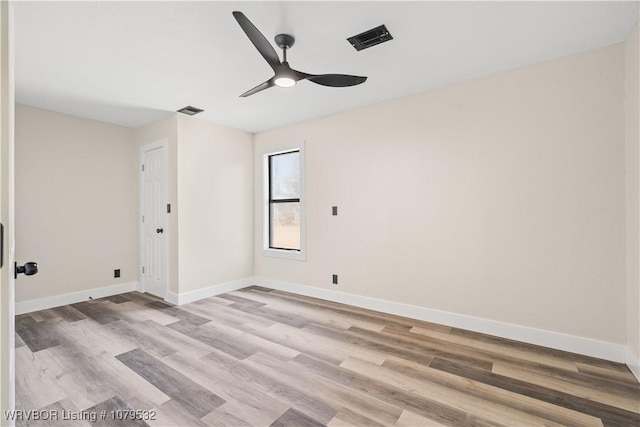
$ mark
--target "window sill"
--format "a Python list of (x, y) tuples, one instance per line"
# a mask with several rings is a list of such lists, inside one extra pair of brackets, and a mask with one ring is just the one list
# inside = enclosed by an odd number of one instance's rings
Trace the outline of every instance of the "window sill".
[(293, 260), (304, 261), (306, 260), (305, 254), (301, 251), (286, 250), (266, 248), (263, 248), (262, 253), (263, 256), (278, 258)]

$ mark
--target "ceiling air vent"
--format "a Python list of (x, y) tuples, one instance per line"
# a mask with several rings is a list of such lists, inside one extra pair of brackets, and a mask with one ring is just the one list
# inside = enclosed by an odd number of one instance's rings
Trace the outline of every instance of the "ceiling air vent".
[(377, 27), (354, 36), (347, 39), (356, 50), (358, 51), (369, 48), (376, 45), (393, 39), (393, 38), (385, 26), (386, 25), (381, 25)]
[(187, 106), (183, 108), (176, 111), (185, 114), (191, 116), (195, 115), (204, 111), (204, 110), (191, 106)]

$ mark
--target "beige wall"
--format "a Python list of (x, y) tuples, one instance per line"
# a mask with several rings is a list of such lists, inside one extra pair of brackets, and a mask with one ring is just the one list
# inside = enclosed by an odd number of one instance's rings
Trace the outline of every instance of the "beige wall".
[(640, 112), (639, 103), (640, 92), (639, 85), (640, 76), (639, 71), (639, 44), (640, 32), (637, 24), (625, 42), (625, 130), (626, 152), (626, 164), (627, 238), (627, 343), (636, 359), (640, 359), (640, 253), (639, 249), (640, 237), (640, 231), (639, 198), (640, 194), (639, 157)]
[[(16, 105), (16, 137), (15, 166), (16, 255), (19, 262), (38, 261), (40, 268), (38, 275), (20, 279), (16, 288), (17, 302), (128, 282), (137, 281), (137, 235), (136, 231), (137, 201), (136, 149), (132, 129), (20, 105)], [(121, 269), (121, 278), (114, 279), (114, 269)]]
[[(251, 276), (253, 272), (253, 168), (253, 143), (251, 134), (211, 124), (198, 119), (172, 115), (165, 119), (135, 130), (20, 105), (17, 109), (16, 198), (18, 256), (20, 261), (34, 260), (39, 262), (41, 272), (32, 278), (21, 280), (16, 299), (19, 302), (138, 280), (138, 215), (138, 165), (141, 146), (166, 138), (168, 150), (168, 202), (173, 205), (169, 217), (169, 291), (181, 293)], [(122, 277), (114, 280), (112, 271), (121, 268)]]
[(138, 147), (166, 138), (168, 145), (168, 201), (172, 206), (168, 221), (169, 227), (169, 291), (175, 293), (182, 293), (250, 276), (253, 268), (252, 251), (253, 238), (252, 229), (253, 206), (252, 201), (252, 135), (178, 114), (173, 114), (168, 118), (136, 130), (135, 134)]
[(178, 116), (178, 204), (180, 213), (179, 220), (179, 280), (181, 293), (252, 276), (253, 272), (253, 145), (252, 134), (209, 123), (199, 119), (186, 116)]
[[(168, 242), (168, 285), (169, 291), (177, 293), (179, 289), (179, 259), (178, 242), (179, 230), (178, 222), (179, 214), (178, 197), (177, 156), (178, 124), (177, 112), (166, 118), (135, 130), (135, 139), (137, 147), (135, 158), (137, 172), (140, 159), (140, 148), (145, 145), (163, 140), (167, 141), (167, 193), (167, 203), (171, 204), (172, 208), (167, 220), (169, 241)], [(136, 240), (136, 249), (140, 241)], [(138, 212), (139, 214), (139, 205), (137, 205)], [(135, 238), (138, 239), (138, 233)]]
[[(625, 210), (623, 74), (624, 53), (622, 44), (616, 45), (447, 87), (255, 135), (256, 154), (280, 143), (306, 140), (307, 205), (307, 262), (264, 257), (260, 252), (262, 230), (260, 169), (256, 167), (254, 187), (256, 203), (254, 269), (256, 276), (276, 279), (617, 343), (625, 343)], [(331, 285), (331, 274), (339, 274), (340, 286)], [(331, 205), (339, 206), (339, 217), (331, 217)]]

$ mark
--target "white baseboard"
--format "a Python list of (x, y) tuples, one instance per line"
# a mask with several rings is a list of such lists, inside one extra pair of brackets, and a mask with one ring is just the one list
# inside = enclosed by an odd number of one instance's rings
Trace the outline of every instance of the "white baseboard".
[(640, 361), (638, 356), (633, 353), (629, 347), (626, 347), (625, 360), (626, 364), (639, 382), (640, 382)]
[(255, 279), (252, 277), (242, 279), (215, 285), (209, 287), (187, 292), (178, 293), (172, 292), (168, 292), (166, 300), (171, 303), (177, 305), (182, 305), (209, 297), (244, 288), (255, 284)]
[(523, 342), (594, 357), (621, 363), (625, 363), (625, 354), (626, 346), (609, 342), (596, 340), (567, 334), (490, 320), (417, 306), (346, 293), (328, 289), (312, 287), (289, 282), (256, 277), (254, 284), (274, 289), (350, 305), (382, 312), (482, 333)]
[(175, 305), (179, 305), (178, 300), (179, 302), (179, 294), (174, 292), (168, 291), (167, 293), (167, 297), (164, 299), (168, 302)]
[(96, 299), (129, 292), (136, 291), (138, 287), (138, 282), (128, 282), (104, 287), (95, 288), (48, 297), (29, 300), (15, 303), (15, 311), (16, 315), (67, 305), (89, 300), (90, 297)]

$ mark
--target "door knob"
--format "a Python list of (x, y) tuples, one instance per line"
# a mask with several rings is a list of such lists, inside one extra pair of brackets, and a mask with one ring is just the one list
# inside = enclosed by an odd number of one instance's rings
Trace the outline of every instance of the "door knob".
[(16, 263), (14, 263), (14, 278), (17, 279), (18, 274), (24, 274), (25, 276), (29, 276), (34, 275), (38, 273), (38, 264), (35, 262), (28, 262), (26, 263), (22, 266), (18, 266), (16, 261)]
[(156, 233), (160, 233), (159, 234), (163, 233), (164, 229), (163, 231), (163, 228), (158, 228), (157, 230), (156, 228)]

